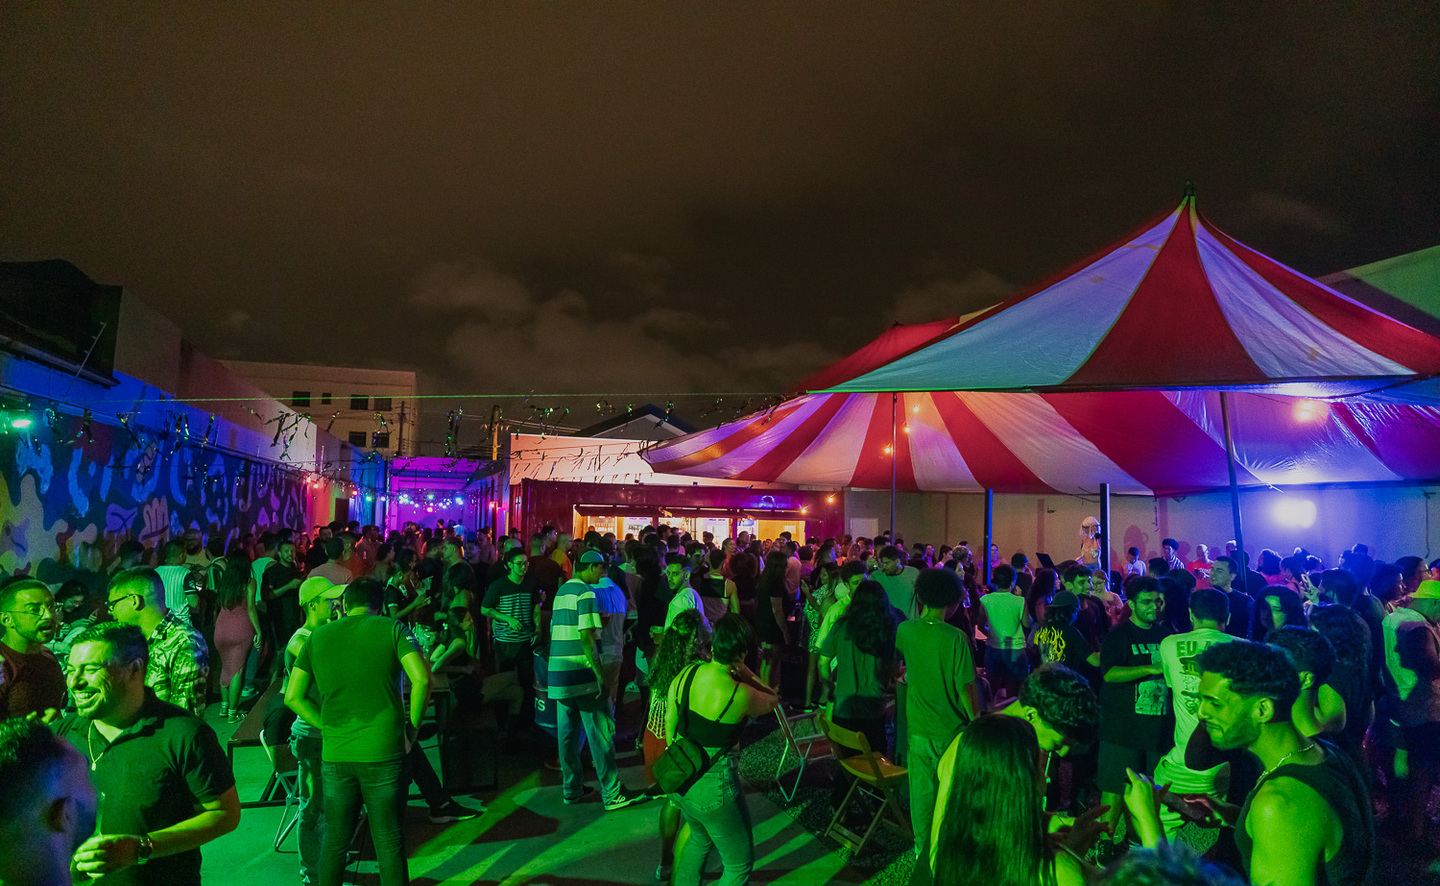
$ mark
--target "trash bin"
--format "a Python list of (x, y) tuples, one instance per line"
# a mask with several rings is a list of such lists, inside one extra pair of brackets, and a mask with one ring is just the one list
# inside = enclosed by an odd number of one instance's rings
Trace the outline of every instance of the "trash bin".
[(534, 703), (535, 723), (553, 738), (557, 736), (558, 726), (555, 702), (548, 695), (548, 658), (538, 647), (534, 653), (534, 682), (535, 698)]

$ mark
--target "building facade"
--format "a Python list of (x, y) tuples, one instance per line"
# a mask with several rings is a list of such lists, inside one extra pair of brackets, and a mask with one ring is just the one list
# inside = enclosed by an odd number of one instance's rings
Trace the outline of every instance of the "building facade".
[(415, 372), (230, 360), (224, 364), (297, 412), (310, 415), (317, 425), (356, 448), (376, 452), (387, 458), (416, 454), (419, 423), (418, 385)]

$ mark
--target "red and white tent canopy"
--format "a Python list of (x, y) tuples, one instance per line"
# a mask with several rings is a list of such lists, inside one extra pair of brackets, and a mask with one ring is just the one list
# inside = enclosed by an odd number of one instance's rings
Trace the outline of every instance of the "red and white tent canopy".
[(1228, 388), (1332, 396), (1368, 391), (1403, 381), (1440, 375), (1440, 341), (1269, 259), (1215, 228), (1196, 210), (1193, 197), (1186, 197), (1178, 209), (1048, 282), (967, 320), (887, 363), (824, 390), (855, 392), (900, 391), (1105, 391), (1147, 389)]
[[(1051, 394), (974, 392), (913, 393), (891, 394), (819, 394), (803, 396), (729, 424), (671, 440), (644, 454), (657, 472), (753, 481), (881, 489), (890, 488), (892, 475), (892, 414), (895, 422), (895, 485), (899, 490), (996, 491), (1038, 494), (1094, 492), (1106, 481), (1116, 493), (1171, 495), (1226, 488), (1228, 477), (1218, 393), (1211, 391), (1137, 391)], [(1365, 402), (1329, 402), (1241, 392), (1229, 397), (1241, 485), (1435, 481), (1440, 475), (1440, 409)]]

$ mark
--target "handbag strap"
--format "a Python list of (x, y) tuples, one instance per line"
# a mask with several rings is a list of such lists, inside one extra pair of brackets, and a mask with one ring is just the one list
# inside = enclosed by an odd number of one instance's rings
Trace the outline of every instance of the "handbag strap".
[[(692, 665), (682, 689), (680, 735), (688, 738), (688, 730), (690, 707), (689, 697), (691, 686), (700, 664)], [(696, 743), (707, 760), (694, 774), (696, 779), (705, 774), (718, 759), (725, 756), (738, 741), (738, 729), (735, 737), (722, 748), (712, 755)], [(738, 692), (740, 684), (736, 681), (732, 694), (720, 714), (722, 717), (729, 708)]]
[(680, 703), (681, 707), (680, 713), (679, 734), (683, 736), (687, 736), (689, 724), (689, 697), (694, 678), (700, 666), (698, 663), (690, 667), (681, 691)]

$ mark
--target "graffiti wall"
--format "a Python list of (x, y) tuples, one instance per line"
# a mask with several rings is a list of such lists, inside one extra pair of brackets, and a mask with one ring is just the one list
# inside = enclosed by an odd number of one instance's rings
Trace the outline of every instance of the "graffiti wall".
[(310, 518), (306, 484), (295, 471), (222, 453), (191, 438), (152, 433), (96, 423), (84, 429), (62, 420), (0, 435), (0, 574), (31, 574), (47, 581), (47, 573), (96, 554), (96, 544), (108, 555), (126, 538), (152, 547), (193, 527), (226, 538), (275, 526), (304, 527)]

